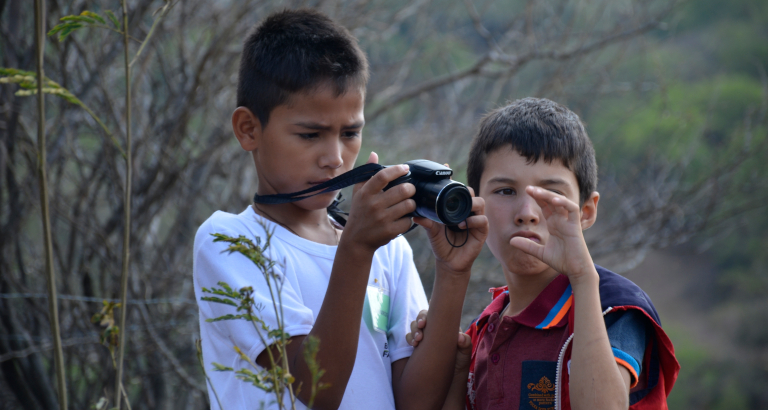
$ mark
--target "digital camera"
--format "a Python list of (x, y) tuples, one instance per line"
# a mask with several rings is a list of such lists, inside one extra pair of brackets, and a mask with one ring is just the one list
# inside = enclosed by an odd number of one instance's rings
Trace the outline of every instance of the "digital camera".
[(445, 225), (455, 231), (461, 230), (456, 226), (470, 216), (472, 207), (472, 196), (464, 184), (450, 179), (453, 173), (451, 169), (445, 166), (429, 160), (420, 159), (405, 162), (409, 167), (409, 173), (392, 181), (386, 186), (385, 190), (397, 185), (408, 182), (416, 186), (416, 192), (412, 198), (416, 203), (416, 211), (406, 216), (417, 217), (425, 217)]

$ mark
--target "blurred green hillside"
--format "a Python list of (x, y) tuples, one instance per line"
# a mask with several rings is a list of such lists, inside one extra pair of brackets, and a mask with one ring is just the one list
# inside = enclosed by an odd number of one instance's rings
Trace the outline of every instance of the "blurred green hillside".
[(733, 157), (745, 154), (738, 170), (727, 186), (714, 186), (716, 201), (723, 205), (706, 228), (685, 246), (694, 252), (688, 258), (704, 258), (713, 264), (713, 275), (691, 274), (693, 291), (677, 303), (692, 305), (699, 314), (690, 321), (705, 321), (714, 338), (724, 338), (731, 343), (723, 351), (713, 352), (705, 341), (674, 326), (670, 331), (682, 369), (669, 401), (670, 409), (756, 409), (768, 407), (768, 329), (764, 324), (768, 318), (768, 215), (765, 205), (768, 170), (766, 144), (768, 129), (765, 119), (768, 100), (768, 1), (741, 0), (725, 3), (712, 0), (689, 1), (679, 9), (664, 31), (657, 31), (648, 41), (642, 53), (627, 59), (614, 76), (629, 85), (625, 96), (617, 93), (591, 106), (582, 114), (594, 141), (603, 174), (612, 174), (623, 184), (634, 176), (644, 174), (649, 163), (663, 160), (683, 170), (680, 186), (695, 185), (713, 169), (724, 174), (732, 172)]

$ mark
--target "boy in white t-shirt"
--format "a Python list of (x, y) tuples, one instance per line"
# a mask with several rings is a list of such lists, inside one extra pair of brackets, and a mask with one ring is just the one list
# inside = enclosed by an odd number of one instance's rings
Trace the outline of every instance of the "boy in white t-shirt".
[[(213, 242), (212, 233), (264, 239), (265, 229), (274, 230), (267, 256), (279, 264), (274, 268), (284, 280), (282, 295), (286, 332), (292, 336), (285, 353), (296, 385), (310, 386), (310, 373), (303, 356), (304, 340), (309, 334), (321, 340), (317, 360), (325, 373), (321, 381), (331, 386), (316, 395), (314, 408), (374, 409), (439, 408), (452, 379), (461, 305), (472, 265), (489, 231), (481, 198), (473, 198), (473, 215), (459, 226), (470, 230), (457, 235), (429, 219), (413, 218), (427, 230), (436, 259), (436, 278), (429, 311), (429, 329), (415, 354), (405, 340), (411, 318), (428, 305), (406, 239), (397, 236), (410, 228), (411, 219), (404, 216), (415, 210), (415, 187), (407, 182), (384, 192), (385, 185), (408, 172), (407, 165), (388, 167), (354, 188), (350, 215), (343, 230), (330, 219), (327, 210), (337, 191), (282, 205), (253, 204), (237, 215), (217, 211), (199, 228), (194, 244), (194, 276), (196, 297), (200, 299), (203, 287), (212, 287), (222, 280), (236, 289), (252, 285), (256, 302), (270, 307), (272, 303), (264, 279), (249, 260), (240, 254), (221, 253), (227, 245)], [(367, 60), (348, 31), (317, 11), (306, 10), (285, 11), (268, 16), (246, 39), (241, 59), (236, 108), (232, 116), (233, 130), (242, 148), (252, 154), (258, 175), (258, 195), (300, 192), (352, 169), (360, 149), (365, 89), (368, 76)], [(249, 367), (233, 348), (234, 345), (261, 366), (269, 366), (266, 349), (277, 350), (263, 345), (250, 322), (231, 320), (210, 323), (205, 320), (234, 312), (231, 306), (201, 301), (199, 305), (203, 358), (207, 370), (213, 361), (236, 369)], [(255, 408), (273, 401), (266, 393), (235, 378), (234, 372), (208, 372), (224, 409)], [(372, 321), (365, 295), (371, 290), (389, 295), (390, 307), (385, 323)], [(259, 313), (270, 327), (277, 328), (271, 308)], [(303, 404), (309, 400), (310, 388), (303, 388), (297, 397)], [(469, 235), (465, 245), (456, 249), (449, 244), (462, 242)], [(376, 153), (371, 153), (368, 162), (377, 162)], [(212, 405), (218, 407), (211, 391)]]

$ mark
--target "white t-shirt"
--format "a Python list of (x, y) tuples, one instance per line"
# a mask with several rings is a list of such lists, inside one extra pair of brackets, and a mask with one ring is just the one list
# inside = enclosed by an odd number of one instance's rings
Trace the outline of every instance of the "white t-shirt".
[[(297, 236), (282, 227), (262, 218), (250, 206), (238, 215), (217, 211), (201, 225), (195, 237), (193, 266), (195, 293), (200, 313), (200, 328), (204, 365), (224, 409), (256, 409), (263, 403), (269, 408), (274, 396), (236, 378), (234, 373), (213, 371), (212, 362), (236, 369), (254, 369), (234, 351), (235, 345), (254, 361), (265, 348), (252, 324), (245, 320), (228, 320), (209, 323), (206, 319), (237, 313), (232, 306), (200, 300), (203, 288), (220, 287), (216, 284), (222, 280), (236, 290), (248, 285), (254, 288), (254, 299), (265, 308), (259, 314), (272, 330), (277, 328), (271, 297), (263, 276), (252, 262), (239, 253), (222, 253), (228, 244), (213, 241), (212, 232), (235, 237), (242, 235), (254, 241), (259, 237), (264, 245), (265, 232), (259, 220), (270, 230), (274, 231), (267, 254), (276, 263), (275, 270), (284, 279), (282, 293), (285, 330), (291, 336), (308, 335), (320, 310), (326, 292), (337, 247), (316, 243)], [(361, 324), (356, 361), (341, 404), (340, 409), (395, 409), (391, 380), (391, 363), (411, 355), (413, 349), (404, 340), (410, 324), (420, 310), (427, 308), (427, 300), (413, 261), (411, 247), (402, 236), (375, 251), (368, 283), (369, 287), (382, 288), (391, 298), (386, 333), (376, 330), (371, 318), (369, 301), (367, 295)], [(220, 408), (209, 385), (209, 396), (213, 409)], [(320, 349), (334, 348), (320, 342)], [(297, 409), (306, 409), (297, 399)]]

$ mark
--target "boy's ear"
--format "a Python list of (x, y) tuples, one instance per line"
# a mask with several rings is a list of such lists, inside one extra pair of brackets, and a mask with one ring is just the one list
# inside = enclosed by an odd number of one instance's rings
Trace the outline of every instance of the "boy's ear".
[(251, 112), (248, 108), (240, 106), (236, 108), (232, 115), (232, 125), (234, 133), (242, 148), (247, 151), (254, 151), (259, 147), (262, 131), (262, 126), (258, 117)]
[(585, 230), (589, 228), (595, 223), (597, 214), (597, 209), (600, 195), (597, 191), (593, 191), (589, 197), (584, 203), (581, 208), (581, 222), (582, 230)]

